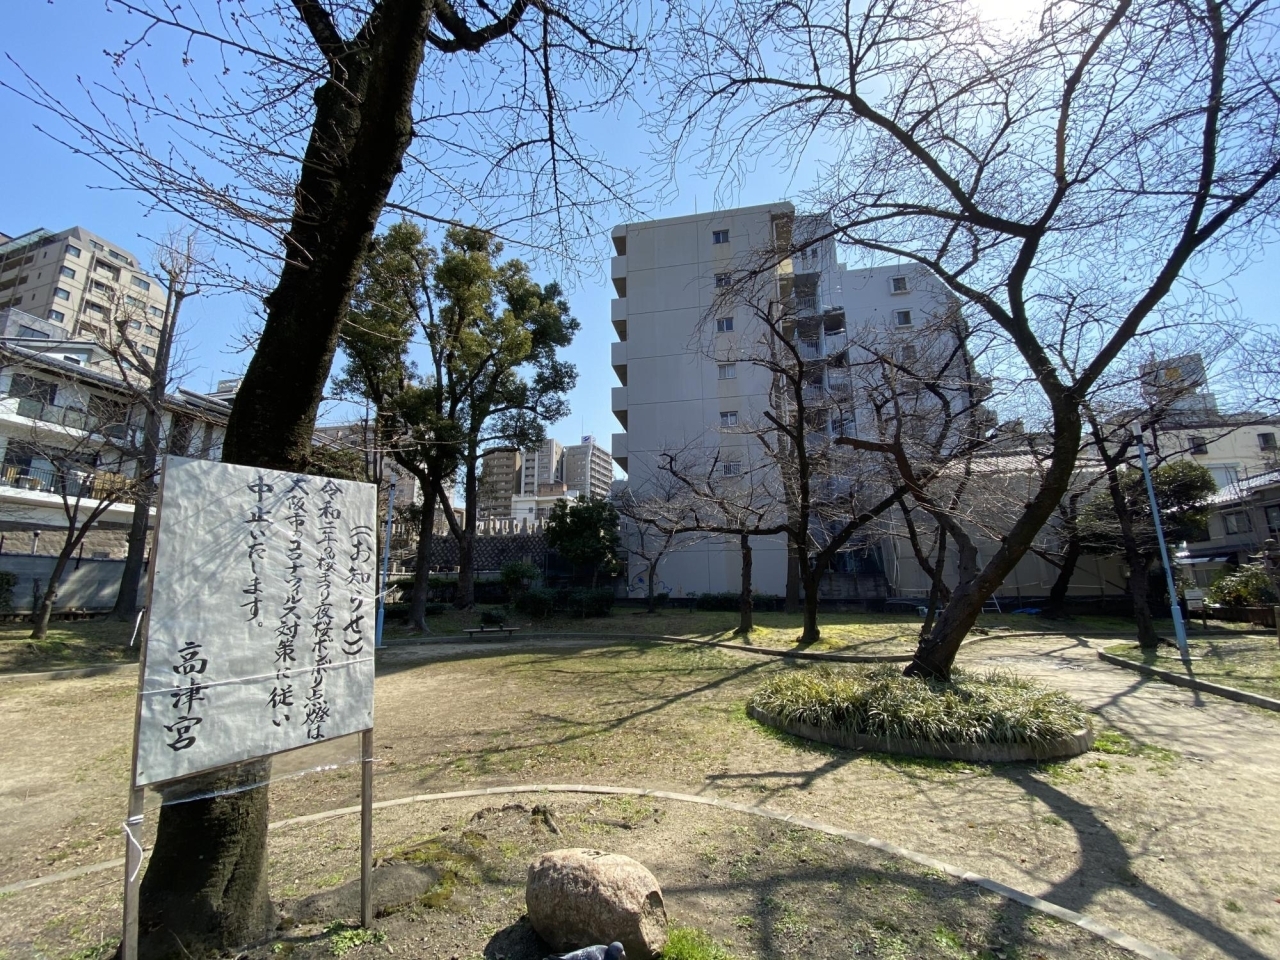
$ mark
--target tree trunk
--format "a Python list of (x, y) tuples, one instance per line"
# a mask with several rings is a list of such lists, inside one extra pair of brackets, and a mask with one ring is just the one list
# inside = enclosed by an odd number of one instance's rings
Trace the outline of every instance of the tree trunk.
[(739, 609), (740, 618), (738, 627), (736, 632), (741, 635), (749, 635), (753, 629), (753, 598), (752, 594), (753, 558), (749, 534), (743, 532), (740, 536), (741, 568), (741, 579)]
[(939, 525), (938, 532), (938, 541), (935, 561), (933, 565), (930, 590), (925, 619), (920, 633), (922, 639), (928, 637), (932, 630), (942, 596), (942, 592), (945, 588), (944, 582), (946, 554), (946, 530)]
[(821, 570), (814, 570), (809, 562), (805, 560), (800, 572), (803, 579), (803, 628), (799, 643), (804, 646), (815, 644), (821, 638), (818, 626), (818, 615), (819, 585)]
[[(380, 4), (376, 21), (360, 40), (337, 53), (327, 81), (314, 92), (316, 109), (295, 195), (297, 202), (285, 243), (285, 258), (277, 285), (265, 301), (267, 319), (230, 413), (222, 458), (229, 463), (294, 471), (305, 469), (309, 459), (316, 415), (361, 262), (413, 134), (413, 100), (435, 4), (403, 2)], [(210, 798), (161, 807), (157, 840), (144, 880), (140, 902), (140, 958), (169, 957), (229, 950), (271, 931), (273, 911), (266, 886), (267, 788), (236, 789), (245, 783), (265, 780), (257, 771), (252, 777), (234, 777)]]
[(475, 604), (475, 542), (478, 519), (478, 507), (477, 500), (479, 451), (474, 445), (468, 450), (464, 466), (464, 520), (461, 538), (459, 542), (459, 561), (458, 590), (454, 605), (459, 609), (472, 609)]
[[(136, 617), (138, 606), (137, 598), (141, 585), (145, 558), (151, 506), (154, 501), (155, 483), (146, 484), (136, 497), (127, 540), (127, 552), (122, 570), (121, 581), (111, 616), (115, 620), (132, 622)], [(140, 470), (147, 469), (147, 455), (144, 451), (143, 459), (139, 466)], [(150, 470), (154, 472), (156, 458), (154, 454), (150, 457)]]
[(1031, 546), (1036, 536), (1069, 488), (1078, 453), (1082, 427), (1079, 404), (1069, 395), (1063, 394), (1053, 398), (1054, 433), (1050, 464), (1039, 489), (1010, 529), (993, 556), (976, 576), (968, 578), (962, 576), (929, 636), (919, 644), (911, 662), (904, 672), (908, 675), (947, 680), (962, 643), (976, 622), (986, 601), (998, 588)]
[(1139, 645), (1142, 650), (1156, 650), (1160, 644), (1150, 606), (1150, 559), (1139, 554), (1129, 565), (1128, 589), (1133, 603), (1133, 610)]
[(787, 573), (784, 609), (787, 614), (795, 614), (801, 610), (800, 594), (800, 578), (799, 555), (792, 540), (788, 536), (787, 551)]
[(28, 638), (42, 640), (46, 638), (53, 607), (55, 603), (59, 584), (72, 555), (83, 536), (76, 536), (74, 517), (69, 522), (69, 527), (64, 545), (57, 559), (42, 598), (40, 606), (35, 615), (33, 629)]
[(647, 590), (647, 612), (651, 614), (656, 610), (654, 597), (655, 593), (654, 586), (654, 582), (659, 560), (655, 559), (648, 565)]
[(425, 610), (430, 591), (430, 556), (434, 530), (436, 496), (434, 490), (424, 486), (424, 494), (416, 552), (414, 580), (410, 601), (410, 621), (416, 629), (425, 632), (430, 632), (425, 622)]
[(1083, 550), (1078, 537), (1073, 530), (1068, 539), (1061, 566), (1050, 592), (1043, 614), (1046, 618), (1063, 618), (1068, 589)]

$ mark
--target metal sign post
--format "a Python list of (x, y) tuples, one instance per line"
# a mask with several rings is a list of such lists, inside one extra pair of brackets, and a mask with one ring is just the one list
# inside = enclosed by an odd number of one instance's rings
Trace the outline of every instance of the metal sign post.
[(1154, 525), (1166, 578), (1176, 639), (1182, 660), (1185, 665), (1190, 665), (1190, 655), (1185, 628), (1182, 618), (1161, 520), (1159, 508), (1151, 476), (1140, 427), (1134, 427), (1134, 434), (1150, 503)]
[(383, 631), (385, 615), (385, 595), (389, 578), (389, 556), (393, 522), (393, 511), (396, 488), (396, 482), (393, 476), (390, 482), (388, 494), (388, 505), (383, 548), (383, 553), (377, 599), (375, 634), (375, 648), (383, 646)]

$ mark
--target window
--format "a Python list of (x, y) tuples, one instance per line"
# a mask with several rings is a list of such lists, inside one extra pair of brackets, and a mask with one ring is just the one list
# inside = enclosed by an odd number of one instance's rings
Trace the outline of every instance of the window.
[(87, 312), (89, 312), (100, 315), (105, 315), (106, 311), (104, 306), (92, 301), (86, 301), (84, 308)]
[(149, 291), (152, 285), (147, 281), (137, 276), (133, 276), (131, 279), (131, 284), (138, 289), (145, 291)]
[(1280, 536), (1280, 506), (1274, 505), (1265, 507), (1265, 514), (1269, 534), (1273, 537)]
[(141, 353), (145, 356), (152, 357), (156, 357), (156, 350), (152, 347), (144, 345), (139, 348)]
[(731, 332), (734, 327), (734, 322), (732, 317), (731, 317), (717, 319), (716, 324), (717, 332), (721, 333), (726, 332)]
[(898, 310), (893, 312), (896, 326), (908, 326), (912, 324), (912, 315), (910, 310)]
[(70, 300), (70, 292), (63, 288), (57, 287), (54, 291), (54, 296), (59, 299), (66, 301)]
[(732, 363), (717, 364), (718, 376), (718, 380), (727, 380), (736, 378), (736, 364)]
[(1275, 433), (1269, 432), (1264, 433), (1259, 433), (1257, 436), (1260, 449), (1272, 451), (1277, 450), (1276, 437)]
[(1188, 441), (1189, 445), (1189, 450), (1192, 455), (1207, 455), (1208, 451), (1207, 446), (1207, 439), (1202, 436), (1191, 436)]
[(72, 268), (66, 266), (62, 266), (59, 272), (61, 276), (71, 279), (75, 279), (76, 275), (76, 271)]
[(719, 273), (715, 275), (715, 286), (718, 288), (723, 288), (731, 286), (732, 282), (732, 277), (730, 273)]
[(124, 299), (126, 304), (131, 307), (140, 308), (144, 306), (144, 302), (135, 297), (126, 295)]
[(713, 233), (713, 244), (725, 244), (729, 243), (729, 230), (715, 230)]
[(118, 282), (120, 278), (120, 274), (119, 270), (99, 260), (95, 265), (95, 271), (109, 277), (114, 281)]
[(49, 339), (50, 335), (43, 331), (24, 325), (19, 325), (18, 330), (18, 335), (20, 338), (43, 339)]
[(55, 309), (51, 309), (47, 311), (47, 319), (48, 319), (57, 323), (61, 323), (65, 321), (65, 314), (62, 312)]
[(1250, 516), (1247, 510), (1223, 513), (1226, 534), (1231, 535), (1251, 532), (1253, 528)]
[(67, 244), (65, 248), (66, 254), (74, 258), (79, 258), (82, 253), (81, 249), (71, 244)]
[(88, 241), (90, 247), (94, 250), (100, 252), (105, 249), (103, 245), (93, 240)]
[(909, 292), (908, 281), (907, 276), (895, 276), (890, 278), (891, 293), (896, 294), (903, 294)]
[(107, 254), (110, 259), (127, 264), (127, 265), (132, 266), (132, 261), (126, 256), (114, 250), (108, 250)]
[(134, 321), (129, 321), (128, 326), (129, 330), (140, 330), (142, 327), (142, 321), (132, 320)]
[(103, 282), (95, 279), (93, 280), (91, 285), (93, 290), (100, 293), (107, 294), (111, 293), (111, 288)]
[(158, 337), (161, 332), (160, 328), (151, 324), (146, 324), (146, 333), (151, 336)]
[(732, 427), (737, 425), (738, 421), (738, 414), (736, 410), (731, 411), (722, 411), (720, 417), (721, 427)]
[(153, 306), (148, 308), (148, 312), (151, 316), (163, 318), (164, 314), (163, 309), (158, 307)]
[(725, 477), (737, 476), (741, 475), (742, 464), (737, 461), (726, 461), (721, 464), (721, 474)]

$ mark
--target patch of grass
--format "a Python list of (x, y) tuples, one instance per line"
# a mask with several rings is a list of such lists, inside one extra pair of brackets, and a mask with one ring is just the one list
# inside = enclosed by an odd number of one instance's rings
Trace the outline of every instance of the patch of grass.
[(1169, 763), (1178, 760), (1179, 754), (1175, 751), (1148, 744), (1143, 744), (1124, 735), (1113, 729), (1107, 729), (1098, 733), (1095, 738), (1093, 750), (1107, 754), (1127, 756), (1142, 757), (1156, 761)]
[(1243, 912), (1243, 907), (1238, 902), (1233, 899), (1228, 899), (1224, 904), (1224, 909), (1233, 913), (1239, 913)]
[(335, 957), (340, 957), (367, 944), (378, 944), (387, 940), (384, 932), (351, 925), (343, 921), (335, 921), (324, 928), (324, 933), (327, 938), (331, 954)]
[(127, 646), (133, 630), (133, 624), (120, 622), (103, 617), (90, 620), (52, 622), (45, 640), (30, 640), (31, 623), (22, 621), (0, 623), (0, 673), (38, 671), (110, 663), (136, 662), (140, 645)]
[(936, 743), (1032, 744), (1067, 737), (1091, 725), (1083, 706), (1066, 695), (1004, 671), (978, 675), (956, 669), (949, 683), (904, 677), (899, 670), (886, 664), (869, 667), (830, 668), (824, 667), (790, 670), (769, 680), (752, 695), (749, 705), (785, 720), (864, 735), (910, 739)]
[(63, 960), (102, 960), (114, 954), (117, 948), (118, 941), (105, 941), (96, 945), (80, 949), (66, 956)]
[[(1196, 658), (1191, 667), (1192, 675), (1199, 679), (1280, 699), (1280, 649), (1273, 636), (1254, 634), (1235, 637), (1214, 638), (1192, 638), (1191, 653)], [(1155, 651), (1146, 651), (1131, 642), (1106, 647), (1106, 652), (1124, 659), (1175, 672), (1182, 673), (1185, 669), (1176, 650), (1162, 647)]]
[(661, 953), (662, 960), (736, 960), (733, 956), (705, 932), (691, 927), (672, 925), (668, 932), (668, 941)]

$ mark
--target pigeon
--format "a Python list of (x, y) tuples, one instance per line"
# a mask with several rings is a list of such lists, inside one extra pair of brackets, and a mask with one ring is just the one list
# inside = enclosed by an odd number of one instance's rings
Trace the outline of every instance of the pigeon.
[(627, 960), (623, 946), (620, 942), (613, 942), (607, 946), (601, 945), (590, 946), (564, 954), (557, 954), (550, 956), (545, 960)]

